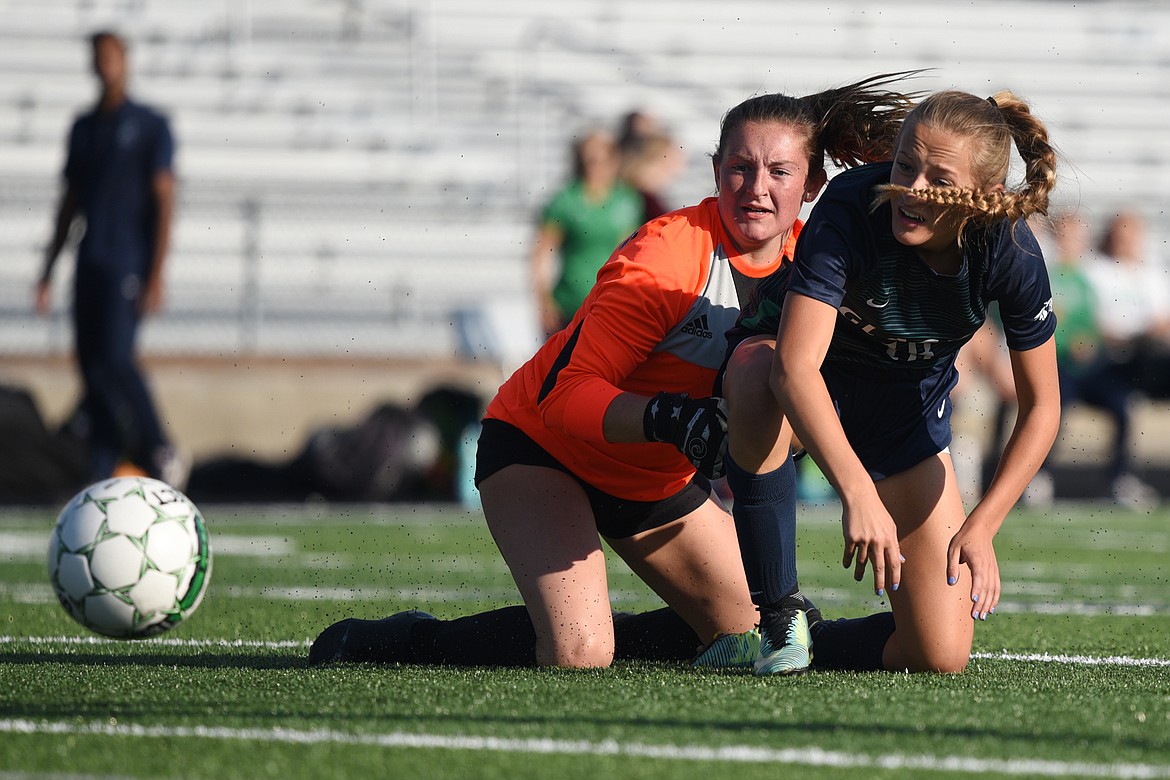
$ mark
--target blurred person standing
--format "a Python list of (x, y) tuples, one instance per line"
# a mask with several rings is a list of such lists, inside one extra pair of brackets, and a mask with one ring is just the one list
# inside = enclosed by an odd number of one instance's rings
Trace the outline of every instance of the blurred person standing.
[(1100, 327), (1113, 361), (1122, 365), (1134, 388), (1150, 398), (1170, 399), (1170, 279), (1165, 266), (1152, 256), (1148, 246), (1145, 220), (1137, 210), (1128, 209), (1117, 212), (1110, 220), (1102, 236), (1096, 261), (1090, 267), (1090, 277), (1098, 295), (1097, 309)]
[(559, 331), (569, 322), (593, 286), (597, 272), (620, 243), (630, 236), (643, 222), (643, 202), (638, 192), (619, 178), (621, 160), (614, 136), (605, 130), (594, 130), (579, 140), (573, 146), (574, 163), (572, 179), (552, 197), (542, 211), (531, 258), (532, 275), (540, 324), (546, 335)]
[(628, 152), (641, 141), (650, 137), (666, 135), (666, 129), (662, 121), (653, 113), (643, 109), (632, 109), (622, 116), (618, 126), (617, 140), (620, 150), (624, 154)]
[(82, 409), (86, 419), (91, 480), (110, 477), (123, 459), (150, 475), (181, 488), (186, 479), (187, 467), (164, 433), (153, 399), (135, 357), (136, 334), (142, 317), (159, 311), (163, 301), (163, 270), (170, 239), (176, 181), (173, 165), (174, 141), (166, 116), (129, 98), (127, 43), (119, 34), (101, 30), (90, 37), (93, 68), (101, 89), (97, 104), (74, 121), (69, 135), (63, 194), (57, 209), (54, 230), (36, 289), (36, 310), (43, 315), (51, 310), (51, 281), (54, 264), (66, 243), (76, 219), (83, 218), (85, 226), (77, 254), (72, 314), (77, 359), (84, 386)]
[(620, 177), (641, 194), (643, 202), (643, 221), (654, 219), (672, 210), (664, 193), (680, 171), (683, 161), (678, 143), (653, 114), (637, 110), (626, 113), (619, 126), (618, 146), (621, 156)]
[[(1100, 323), (1102, 307), (1089, 269), (1093, 261), (1088, 225), (1073, 212), (1056, 215), (1053, 224), (1050, 272), (1054, 312), (1057, 316), (1056, 344), (1062, 409), (1079, 402), (1104, 412), (1112, 422), (1114, 434), (1109, 451), (1108, 476), (1110, 493), (1119, 505), (1137, 509), (1149, 508), (1160, 501), (1157, 492), (1132, 473), (1131, 408), (1135, 392), (1122, 366), (1110, 357)], [(1125, 285), (1112, 288), (1117, 300), (1135, 301), (1133, 294), (1125, 292)], [(1122, 328), (1134, 324), (1130, 316), (1121, 316)], [(1052, 480), (1046, 467), (1038, 477)], [(1108, 284), (1107, 280), (1098, 277), (1097, 285)], [(1114, 334), (1121, 334), (1118, 325), (1114, 324)]]

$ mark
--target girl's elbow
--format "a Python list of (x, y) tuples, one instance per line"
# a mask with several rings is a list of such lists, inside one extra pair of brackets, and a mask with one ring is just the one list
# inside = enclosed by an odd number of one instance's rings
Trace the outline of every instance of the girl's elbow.
[(1056, 399), (1051, 405), (1049, 413), (1049, 423), (1055, 433), (1059, 429), (1062, 415), (1062, 408), (1060, 400)]
[(1020, 420), (1018, 424), (1022, 426), (1027, 421), (1027, 429), (1033, 432), (1033, 436), (1046, 442), (1049, 448), (1054, 444), (1059, 434), (1061, 422), (1061, 408), (1059, 398), (1051, 402), (1030, 406), (1029, 408), (1020, 410)]

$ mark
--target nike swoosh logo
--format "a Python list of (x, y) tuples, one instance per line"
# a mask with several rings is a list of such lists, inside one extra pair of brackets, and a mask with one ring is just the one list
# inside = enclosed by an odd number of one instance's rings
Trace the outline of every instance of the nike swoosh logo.
[(940, 405), (937, 411), (937, 416), (940, 420), (943, 416), (945, 411), (946, 402), (945, 398)]
[(874, 298), (868, 298), (866, 304), (871, 307), (879, 309), (884, 308), (890, 303), (889, 299), (879, 303)]

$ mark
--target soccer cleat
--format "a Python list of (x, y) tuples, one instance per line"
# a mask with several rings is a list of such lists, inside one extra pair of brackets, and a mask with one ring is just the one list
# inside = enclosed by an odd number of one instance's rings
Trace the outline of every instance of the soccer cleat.
[(750, 669), (759, 655), (761, 639), (760, 631), (754, 628), (739, 634), (722, 634), (718, 636), (702, 650), (692, 663), (695, 668), (712, 669)]
[(1052, 474), (1047, 469), (1041, 469), (1032, 479), (1020, 499), (1024, 506), (1031, 508), (1047, 508), (1052, 506), (1055, 496), (1055, 486)]
[(156, 449), (152, 455), (151, 476), (164, 482), (179, 491), (185, 490), (191, 471), (191, 460), (184, 453), (172, 446), (166, 445)]
[(812, 601), (802, 595), (804, 602), (804, 609), (806, 613), (806, 618), (811, 634), (816, 624), (822, 622), (824, 619), (821, 612)]
[(314, 641), (309, 652), (309, 665), (319, 665), (337, 663), (409, 663), (414, 660), (410, 641), (413, 630), (420, 622), (437, 619), (432, 615), (418, 610), (409, 610), (378, 620), (345, 619), (329, 626)]
[(1117, 477), (1111, 484), (1111, 492), (1115, 502), (1120, 506), (1137, 512), (1148, 512), (1156, 508), (1161, 503), (1161, 497), (1156, 489), (1144, 482), (1133, 474), (1126, 473)]
[(798, 675), (807, 671), (812, 661), (812, 645), (807, 612), (803, 609), (793, 607), (776, 610), (761, 610), (761, 644), (759, 656), (752, 665), (756, 676), (785, 675)]

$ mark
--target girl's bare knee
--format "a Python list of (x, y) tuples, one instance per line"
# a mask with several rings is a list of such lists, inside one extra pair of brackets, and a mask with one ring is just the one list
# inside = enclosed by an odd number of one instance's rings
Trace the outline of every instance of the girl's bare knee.
[(954, 674), (963, 672), (967, 667), (970, 656), (970, 644), (940, 645), (924, 647), (914, 642), (907, 642), (907, 637), (900, 636), (895, 632), (887, 646), (884, 659), (886, 668), (892, 671), (901, 671), (913, 673), (931, 672), (935, 673)]
[(967, 667), (970, 655), (969, 651), (947, 650), (941, 648), (934, 651), (929, 651), (923, 654), (908, 665), (907, 671), (915, 673), (926, 672), (949, 674), (955, 674), (963, 672)]
[(742, 402), (757, 399), (771, 400), (771, 394), (768, 384), (774, 353), (774, 344), (762, 343), (747, 343), (737, 349), (729, 360), (725, 373), (725, 389), (729, 397)]
[(594, 635), (566, 637), (550, 643), (547, 647), (537, 646), (537, 661), (539, 665), (574, 669), (607, 668), (612, 665), (614, 654), (614, 644), (612, 638), (608, 640)]

